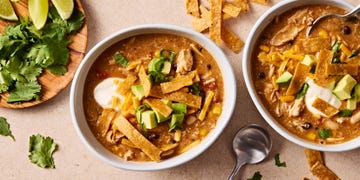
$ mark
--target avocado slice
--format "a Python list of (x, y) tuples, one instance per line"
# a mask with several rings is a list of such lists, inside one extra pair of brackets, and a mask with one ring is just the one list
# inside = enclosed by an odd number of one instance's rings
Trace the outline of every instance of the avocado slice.
[(305, 65), (310, 66), (314, 65), (316, 62), (316, 60), (314, 56), (312, 55), (307, 55), (309, 54), (305, 55), (305, 56), (302, 62), (301, 63)]
[(144, 125), (146, 129), (152, 129), (156, 127), (157, 127), (157, 122), (155, 116), (155, 112), (151, 110), (148, 110), (141, 113), (141, 120)]
[(143, 85), (132, 85), (134, 86), (130, 86), (132, 87), (130, 88), (133, 94), (140, 100), (145, 96)]
[(172, 117), (170, 115), (167, 117), (164, 116), (157, 111), (153, 111), (155, 112), (156, 119), (157, 121), (157, 123), (161, 123), (165, 121), (166, 121)]
[(171, 118), (171, 119), (169, 130), (170, 131), (176, 128), (182, 128), (182, 125), (184, 118), (185, 115), (183, 114), (173, 114)]
[(355, 85), (354, 90), (354, 95), (356, 98), (358, 103), (359, 101), (360, 103), (360, 84), (359, 83)]
[(163, 65), (163, 67), (161, 71), (161, 73), (165, 74), (166, 75), (170, 73), (172, 65), (169, 61), (165, 61)]
[(357, 83), (357, 82), (351, 75), (347, 74), (338, 82), (336, 86), (333, 90), (332, 92), (341, 100), (343, 100), (351, 98), (351, 91), (353, 88)]
[(148, 66), (148, 71), (151, 72), (149, 71), (161, 72), (164, 66), (164, 61), (166, 61), (162, 58), (155, 58), (151, 60)]
[(356, 98), (355, 93), (351, 98), (347, 100), (347, 109), (351, 110), (355, 110), (357, 106), (357, 96)]
[(287, 71), (283, 73), (276, 81), (277, 84), (285, 84), (290, 82), (293, 76), (292, 74)]
[(171, 107), (172, 107), (174, 115), (175, 114), (182, 114), (180, 113), (186, 114), (187, 110), (187, 105), (183, 103), (172, 103)]

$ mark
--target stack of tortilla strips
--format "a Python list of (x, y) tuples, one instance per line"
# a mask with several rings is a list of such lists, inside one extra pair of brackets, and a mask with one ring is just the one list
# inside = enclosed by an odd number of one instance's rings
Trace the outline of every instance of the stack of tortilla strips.
[(309, 166), (310, 166), (310, 171), (311, 171), (313, 175), (317, 176), (318, 178), (322, 180), (326, 179), (331, 180), (340, 180), (340, 178), (334, 173), (329, 169), (326, 167), (320, 151), (317, 151), (309, 149), (305, 149), (306, 158), (307, 158)]
[[(187, 13), (195, 17), (193, 20), (192, 25), (193, 29), (199, 32), (204, 32), (208, 31), (210, 37), (217, 45), (221, 45), (222, 41), (224, 42), (226, 46), (230, 48), (234, 53), (239, 53), (241, 49), (244, 45), (244, 43), (237, 35), (224, 25), (223, 21), (229, 19), (238, 17), (240, 13), (246, 13), (249, 9), (249, 5), (248, 0), (234, 0), (230, 1), (224, 0), (208, 0), (210, 5), (210, 9), (207, 8), (198, 1), (200, 0), (186, 0), (186, 9)], [(253, 0), (251, 1), (266, 5), (268, 4), (268, 0)]]

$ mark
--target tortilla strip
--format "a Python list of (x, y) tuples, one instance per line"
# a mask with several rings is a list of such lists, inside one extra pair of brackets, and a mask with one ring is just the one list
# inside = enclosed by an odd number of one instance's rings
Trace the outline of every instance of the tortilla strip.
[(253, 2), (260, 3), (258, 4), (268, 5), (268, 0), (250, 0)]
[(120, 115), (121, 116), (116, 117), (114, 121), (115, 126), (116, 125), (120, 132), (122, 132), (134, 145), (140, 149), (148, 156), (153, 160), (157, 162), (159, 162), (161, 159), (160, 155), (162, 151), (157, 147), (149, 141), (129, 123), (127, 119)]
[(169, 100), (187, 104), (189, 106), (194, 108), (199, 109), (201, 108), (201, 104), (202, 100), (201, 96), (197, 96), (186, 92), (181, 92), (179, 91), (167, 94), (163, 94), (161, 93), (161, 89), (159, 86), (155, 86), (151, 89), (150, 96), (158, 98), (164, 98)]
[(129, 74), (123, 82), (120, 82), (116, 90), (116, 92), (120, 94), (120, 95), (124, 95), (128, 92), (130, 92), (130, 87), (134, 84), (137, 79), (137, 77), (131, 74)]
[(312, 167), (316, 162), (320, 162), (320, 163), (324, 164), (324, 162), (320, 151), (313, 150), (311, 149), (307, 149), (306, 147), (305, 152), (305, 154), (308, 161), (309, 167)]
[(247, 12), (249, 9), (249, 4), (248, 0), (235, 0), (231, 1), (231, 3), (240, 8), (241, 8), (241, 12)]
[(176, 91), (186, 86), (189, 86), (193, 84), (193, 80), (197, 73), (197, 71), (194, 71), (190, 72), (185, 75), (179, 75), (172, 79), (171, 81), (162, 83), (160, 84), (162, 92), (163, 93), (165, 94)]
[(331, 105), (322, 99), (317, 97), (314, 101), (312, 105), (312, 106), (326, 115), (326, 116), (330, 117), (338, 113), (340, 111), (337, 108)]
[(214, 92), (213, 91), (209, 91), (208, 95), (206, 97), (205, 102), (201, 111), (199, 115), (199, 120), (203, 121), (206, 116), (206, 114), (211, 103), (214, 96)]
[(228, 2), (224, 2), (222, 9), (222, 12), (231, 17), (236, 18), (240, 13), (242, 9), (240, 7), (236, 6), (233, 4)]
[(192, 22), (192, 28), (197, 31), (200, 32), (202, 32), (206, 30), (206, 28), (207, 30), (209, 26), (208, 22), (209, 22), (207, 19), (203, 18), (194, 18)]
[(200, 17), (199, 9), (199, 5), (197, 4), (199, 4), (198, 0), (186, 0), (186, 13), (191, 15), (195, 17)]
[(340, 178), (334, 173), (323, 164), (319, 162), (316, 162), (310, 169), (311, 172), (321, 180), (340, 180)]
[(325, 38), (317, 37), (315, 38), (309, 38), (301, 39), (295, 44), (298, 44), (299, 48), (306, 53), (315, 53), (320, 51), (321, 50), (327, 49), (331, 49), (331, 42), (330, 38)]
[(97, 122), (97, 127), (101, 133), (102, 136), (105, 136), (109, 129), (112, 121), (116, 113), (114, 109), (110, 109), (106, 108), (102, 111), (102, 113)]
[(244, 45), (244, 42), (234, 33), (231, 30), (224, 26), (222, 26), (221, 37), (224, 42), (225, 42), (226, 46), (230, 48), (234, 53), (239, 53), (241, 49)]
[(222, 44), (221, 43), (221, 33), (222, 15), (222, 0), (209, 0), (210, 4), (210, 14), (211, 24), (209, 28), (209, 37), (218, 45)]
[(296, 67), (294, 75), (286, 92), (286, 95), (294, 95), (300, 90), (306, 79), (307, 75), (311, 68), (310, 66), (305, 65), (301, 63), (298, 63), (298, 64)]
[(144, 103), (148, 104), (152, 109), (158, 112), (165, 117), (169, 117), (172, 112), (172, 108), (171, 108), (163, 102), (161, 100), (153, 98), (149, 98), (144, 100)]
[(359, 65), (355, 64), (327, 64), (327, 75), (344, 75), (349, 74), (353, 76), (357, 76), (358, 74), (358, 69)]
[(149, 94), (151, 89), (151, 82), (149, 78), (146, 73), (145, 68), (142, 66), (141, 65), (139, 71), (138, 75), (140, 80), (140, 82), (143, 86), (144, 91), (144, 95), (146, 98)]
[(327, 65), (331, 63), (333, 57), (333, 53), (329, 50), (320, 50), (318, 58), (318, 60), (315, 72), (315, 80), (314, 78), (315, 83), (321, 86), (325, 87), (327, 86), (330, 79), (326, 73), (327, 71)]

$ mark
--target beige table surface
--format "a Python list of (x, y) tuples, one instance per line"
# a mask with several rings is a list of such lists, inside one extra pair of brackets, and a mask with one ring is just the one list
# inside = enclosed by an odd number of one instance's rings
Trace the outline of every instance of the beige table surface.
[[(246, 90), (242, 75), (241, 67), (242, 53), (236, 54), (224, 48), (226, 54), (231, 62), (237, 78), (237, 100), (236, 109), (229, 124), (223, 133), (211, 147), (197, 158), (180, 166), (171, 169), (151, 172), (134, 172), (114, 168), (98, 159), (86, 149), (75, 132), (72, 122), (69, 109), (69, 86), (52, 100), (38, 106), (24, 109), (6, 109), (0, 108), (0, 116), (6, 117), (11, 125), (11, 129), (16, 139), (16, 143), (9, 138), (0, 137), (0, 179), (226, 179), (235, 164), (235, 160), (231, 150), (232, 138), (239, 128), (250, 123), (256, 123), (265, 125), (272, 135), (274, 144), (270, 156), (262, 163), (255, 165), (248, 165), (240, 170), (239, 180), (251, 177), (256, 171), (260, 171), (264, 179), (291, 179), (298, 180), (304, 177), (314, 178), (309, 171), (303, 148), (283, 138), (268, 126), (257, 111)], [(171, 24), (190, 28), (192, 17), (185, 14), (185, 0), (84, 0), (83, 5), (86, 12), (89, 29), (89, 37), (88, 49), (92, 48), (96, 43), (112, 33), (124, 28), (142, 24), (157, 23)], [(38, 133), (53, 138), (60, 148), (54, 153), (56, 169), (43, 169), (31, 163), (28, 158), (28, 145), (30, 136)], [(344, 180), (352, 180), (359, 179), (360, 157), (359, 149), (340, 153), (325, 153), (326, 165)], [(226, 22), (230, 27), (245, 40), (254, 23), (261, 15), (265, 11), (280, 0), (273, 0), (269, 6), (264, 6), (252, 3), (250, 13), (242, 14), (239, 18)], [(281, 168), (274, 165), (274, 156), (278, 152), (282, 161), (286, 161), (287, 167)], [(360, 0), (347, 0), (355, 5)]]

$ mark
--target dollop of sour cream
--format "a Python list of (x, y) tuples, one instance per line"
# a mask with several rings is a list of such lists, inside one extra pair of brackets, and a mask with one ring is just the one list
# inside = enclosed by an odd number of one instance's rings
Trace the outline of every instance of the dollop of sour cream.
[(307, 78), (306, 82), (308, 83), (309, 87), (305, 95), (305, 104), (307, 109), (312, 113), (316, 115), (320, 115), (324, 117), (327, 117), (327, 115), (326, 115), (317, 109), (312, 106), (313, 102), (317, 99), (315, 98), (319, 98), (325, 101), (334, 107), (338, 109), (339, 109), (341, 105), (341, 101), (333, 94), (332, 93), (331, 89), (322, 87), (316, 84), (315, 83), (312, 79), (308, 78)]
[(120, 81), (121, 82), (125, 80), (121, 78), (107, 78), (101, 82), (95, 87), (94, 92), (93, 91), (95, 101), (102, 107), (105, 108), (111, 108), (112, 97), (114, 96), (120, 99), (121, 102), (124, 98), (124, 97), (117, 93), (116, 90), (118, 88), (118, 84), (116, 82)]

